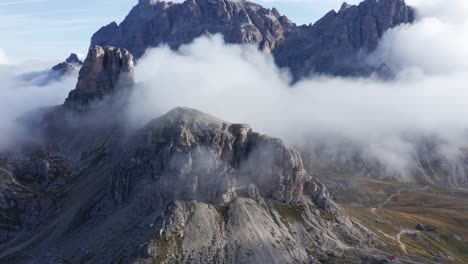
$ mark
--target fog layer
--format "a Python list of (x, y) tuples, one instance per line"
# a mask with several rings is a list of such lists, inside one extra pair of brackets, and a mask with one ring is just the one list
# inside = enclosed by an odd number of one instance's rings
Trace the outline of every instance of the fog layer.
[[(225, 44), (219, 35), (200, 38), (176, 52), (164, 46), (148, 50), (145, 56), (136, 64), (135, 77), (138, 84), (131, 97), (128, 110), (129, 122), (139, 127), (177, 106), (193, 107), (231, 122), (248, 123), (257, 131), (284, 139), (303, 151), (309, 158), (327, 166), (341, 165), (357, 169), (358, 173), (396, 177), (402, 180), (413, 180), (416, 172), (426, 175), (427, 164), (439, 164), (430, 171), (442, 170), (452, 183), (468, 183), (465, 164), (468, 122), (468, 92), (465, 86), (468, 80), (468, 15), (467, 1), (435, 1), (411, 0), (418, 10), (418, 18), (416, 24), (400, 26), (386, 33), (378, 49), (367, 58), (368, 63), (379, 65), (384, 62), (395, 72), (396, 78), (391, 81), (382, 81), (375, 78), (339, 78), (323, 76), (314, 76), (290, 86), (291, 79), (287, 69), (278, 69), (271, 55), (260, 52), (256, 47)], [(34, 78), (29, 81), (19, 78), (23, 66), (0, 65), (0, 72), (2, 103), (0, 107), (0, 149), (31, 135), (35, 131), (23, 131), (15, 120), (29, 110), (62, 103), (69, 91), (76, 85), (76, 75), (45, 86), (37, 86)], [(7, 63), (6, 56), (0, 57), (0, 63)]]
[(0, 65), (0, 78), (1, 82), (0, 89), (1, 100), (0, 107), (0, 151), (20, 141), (36, 135), (39, 131), (32, 131), (34, 128), (26, 130), (17, 120), (29, 111), (37, 111), (38, 108), (56, 105), (63, 103), (64, 99), (69, 91), (76, 85), (76, 75), (72, 75), (65, 78), (58, 82), (54, 82), (44, 86), (37, 83), (33, 80), (29, 81), (25, 81), (23, 77), (24, 71), (22, 65)]
[[(363, 157), (368, 157), (384, 166), (385, 173), (405, 179), (410, 178), (422, 139), (431, 139), (438, 144), (433, 151), (458, 165), (463, 153), (460, 147), (467, 146), (468, 110), (468, 91), (466, 87), (468, 76), (468, 31), (468, 10), (464, 1), (451, 1), (450, 6), (444, 1), (425, 3), (427, 1), (413, 1), (418, 8), (419, 18), (415, 24), (398, 27), (386, 33), (377, 51), (368, 58), (369, 63), (386, 63), (396, 74), (396, 80), (382, 82), (374, 78), (334, 78), (323, 76), (313, 76), (292, 86), (287, 70), (277, 68), (271, 56), (260, 52), (254, 47), (224, 44), (221, 36), (203, 37), (175, 52), (164, 46), (148, 50), (145, 56), (138, 62), (135, 72), (138, 85), (133, 96), (130, 111), (131, 120), (140, 125), (176, 106), (193, 107), (232, 122), (249, 123), (258, 131), (283, 138), (294, 145), (316, 147), (317, 143), (337, 147), (329, 151), (335, 159), (343, 150), (343, 146), (354, 146)], [(460, 180), (466, 180), (466, 175), (453, 175)]]

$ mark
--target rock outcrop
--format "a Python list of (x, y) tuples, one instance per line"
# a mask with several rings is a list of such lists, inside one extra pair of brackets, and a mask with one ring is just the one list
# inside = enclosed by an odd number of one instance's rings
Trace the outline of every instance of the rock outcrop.
[(257, 4), (243, 0), (234, 1), (230, 0), (189, 0), (179, 3), (150, 0), (140, 0), (138, 5), (134, 7), (124, 21), (119, 26), (114, 22), (102, 28), (94, 34), (91, 41), (91, 45), (108, 45), (127, 49), (139, 59), (148, 47), (155, 47), (161, 44), (167, 44), (172, 48), (177, 49), (180, 45), (190, 43), (196, 38), (206, 34), (212, 34), (219, 33), (223, 34), (226, 42), (230, 43), (258, 45), (260, 49), (268, 52), (279, 46), (284, 39), (284, 33), (295, 26), (285, 16), (281, 16), (276, 9), (271, 10), (264, 8)]
[(66, 100), (65, 105), (72, 107), (85, 107), (95, 101), (100, 100), (107, 96), (111, 96), (119, 92), (119, 87), (131, 87), (133, 78), (132, 73), (134, 65), (132, 54), (126, 50), (121, 48), (93, 46), (89, 50), (87, 57), (80, 71), (78, 81), (76, 88), (71, 92)]
[(54, 66), (49, 74), (49, 79), (58, 79), (79, 69), (83, 64), (83, 63), (78, 57), (76, 54), (72, 53), (66, 60), (66, 61), (61, 63)]
[(31, 83), (40, 86), (44, 86), (62, 80), (66, 77), (70, 77), (76, 75), (83, 64), (76, 54), (72, 53), (65, 61), (58, 64), (54, 66), (49, 70), (34, 72), (30, 72), (20, 75), (20, 79)]
[(387, 76), (392, 74), (386, 65), (368, 65), (363, 59), (367, 53), (375, 50), (384, 32), (391, 28), (406, 23), (412, 23), (415, 18), (415, 11), (402, 0), (366, 0), (357, 6), (343, 4), (339, 12), (331, 11), (313, 25), (298, 27), (275, 9), (270, 10), (245, 0), (187, 0), (182, 3), (170, 3), (164, 1), (140, 0), (120, 25), (114, 22), (98, 30), (92, 38), (91, 45), (108, 45), (125, 48), (134, 54), (137, 59), (141, 57), (147, 48), (155, 47), (161, 44), (167, 44), (174, 49), (178, 49), (180, 45), (189, 43), (201, 35), (219, 33), (223, 34), (227, 43), (252, 44), (267, 52), (272, 52), (278, 65), (290, 69), (295, 81), (312, 74), (324, 74), (350, 76), (376, 73)]
[(286, 40), (281, 47), (274, 52), (278, 66), (290, 68), (296, 80), (305, 77), (311, 73), (349, 76), (350, 75), (366, 75), (373, 72), (386, 74), (386, 67), (382, 65), (367, 65), (363, 60), (366, 54), (375, 50), (383, 34), (388, 30), (399, 25), (413, 22), (415, 18), (415, 10), (406, 4), (404, 0), (367, 0), (356, 6), (351, 6), (345, 3), (339, 11), (331, 11), (313, 25), (297, 27), (286, 36)]
[[(140, 134), (137, 141), (131, 141), (124, 151), (130, 156), (125, 160), (131, 162), (119, 166), (119, 170), (112, 175), (115, 180), (115, 192), (117, 200), (126, 200), (122, 178), (127, 177), (131, 178), (146, 175), (150, 176), (159, 175), (154, 188), (159, 189), (159, 196), (165, 200), (195, 200), (207, 203), (228, 203), (238, 197), (236, 190), (242, 190), (246, 192), (251, 184), (258, 188), (260, 196), (270, 198), (288, 204), (301, 204), (304, 195), (303, 190), (304, 183), (312, 179), (305, 171), (300, 156), (296, 152), (285, 146), (282, 141), (264, 136), (253, 132), (249, 126), (223, 122), (193, 109), (178, 108), (150, 123)], [(139, 163), (146, 164), (151, 164), (151, 170), (142, 174)], [(131, 161), (135, 158), (140, 161), (136, 164)]]

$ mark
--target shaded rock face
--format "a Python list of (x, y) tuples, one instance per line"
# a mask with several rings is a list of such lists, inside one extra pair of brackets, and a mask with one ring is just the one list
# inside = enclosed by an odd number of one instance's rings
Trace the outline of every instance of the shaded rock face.
[(133, 57), (127, 50), (123, 49), (106, 46), (106, 47), (95, 46), (90, 48), (86, 59), (80, 71), (77, 85), (75, 90), (71, 91), (64, 105), (74, 107), (87, 106), (92, 102), (117, 93), (118, 87), (131, 87), (132, 81), (132, 71), (134, 66)]
[(72, 53), (66, 60), (65, 62), (72, 64), (81, 65), (83, 65), (83, 63), (78, 57), (75, 53)]
[[(162, 200), (194, 200), (210, 203), (227, 203), (238, 197), (236, 190), (248, 190), (250, 183), (257, 187), (262, 197), (266, 197), (290, 204), (302, 203), (304, 183), (312, 179), (304, 169), (301, 158), (296, 152), (285, 146), (282, 141), (264, 136), (253, 132), (248, 125), (230, 124), (215, 119), (195, 110), (183, 108), (177, 108), (161, 118), (150, 123), (140, 134), (137, 141), (132, 141), (125, 148), (128, 163), (121, 164), (118, 169), (113, 175), (116, 199), (120, 201), (126, 200), (125, 186), (121, 184), (128, 182), (118, 179), (142, 177), (145, 175), (150, 178), (157, 176), (154, 182), (154, 190), (159, 190)], [(148, 164), (146, 171), (142, 171), (141, 164)], [(177, 190), (170, 186), (178, 186)]]
[(180, 45), (190, 43), (196, 38), (207, 33), (222, 33), (228, 43), (256, 44), (261, 50), (272, 52), (278, 65), (290, 69), (295, 81), (312, 74), (324, 74), (350, 76), (376, 73), (384, 77), (391, 77), (391, 72), (386, 65), (367, 65), (364, 59), (367, 53), (375, 50), (384, 32), (391, 28), (406, 23), (412, 23), (415, 18), (415, 11), (402, 0), (366, 0), (357, 6), (352, 6), (345, 3), (338, 12), (331, 11), (313, 25), (297, 27), (275, 9), (270, 10), (248, 1), (216, 0), (187, 0), (182, 3), (168, 3), (164, 1), (141, 0), (120, 25), (113, 23), (102, 28), (93, 35), (91, 45), (108, 45), (125, 48), (132, 52), (138, 60), (146, 49), (165, 43), (176, 50)]
[(49, 70), (37, 72), (32, 72), (21, 75), (21, 79), (36, 84), (34, 85), (43, 86), (59, 81), (63, 80), (63, 78), (72, 76), (77, 74), (82, 65), (82, 61), (80, 61), (76, 54), (72, 53), (65, 61), (58, 64), (54, 66)]
[(176, 50), (180, 45), (189, 43), (201, 35), (219, 33), (223, 34), (226, 42), (240, 44), (253, 44), (268, 52), (276, 48), (284, 39), (284, 33), (294, 26), (286, 17), (280, 15), (276, 9), (270, 10), (253, 3), (242, 0), (235, 1), (229, 0), (188, 0), (182, 3), (148, 0), (140, 0), (138, 5), (134, 7), (124, 21), (119, 26), (114, 22), (102, 28), (93, 35), (91, 45), (108, 45), (127, 49), (139, 59), (148, 47), (154, 47), (165, 43)]
[(78, 58), (76, 54), (72, 53), (66, 60), (66, 61), (56, 65), (52, 68), (52, 70), (49, 74), (49, 79), (52, 77), (59, 78), (63, 76), (71, 73), (78, 69), (83, 65), (83, 62)]
[[(103, 127), (97, 133), (96, 123), (89, 124), (75, 119), (72, 133), (56, 130), (49, 141), (55, 144), (34, 152), (33, 156), (13, 156), (0, 163), (0, 175), (3, 179), (0, 189), (1, 222), (0, 231), (0, 263), (78, 263), (86, 261), (94, 263), (288, 263), (319, 263), (331, 257), (345, 260), (349, 263), (361, 263), (365, 255), (348, 252), (347, 245), (366, 246), (376, 242), (372, 234), (341, 211), (330, 198), (325, 187), (305, 171), (300, 156), (281, 141), (256, 133), (247, 125), (231, 124), (192, 109), (177, 108), (135, 132), (126, 131), (116, 123), (114, 128)], [(66, 127), (66, 123), (57, 118), (53, 121)], [(94, 117), (96, 113), (85, 112), (81, 114)], [(68, 148), (72, 143), (78, 148)]]
[(47, 77), (43, 78), (45, 79), (38, 84), (43, 85), (45, 85), (55, 81), (59, 81), (60, 80), (64, 77), (69, 76), (77, 72), (83, 64), (83, 63), (78, 57), (75, 53), (72, 53), (65, 61), (56, 65), (47, 73)]
[(286, 36), (286, 40), (280, 48), (275, 51), (275, 58), (279, 66), (290, 68), (296, 80), (306, 76), (311, 73), (338, 75), (366, 75), (372, 72), (387, 74), (384, 65), (372, 66), (366, 65), (363, 61), (364, 55), (375, 50), (383, 34), (388, 30), (399, 25), (413, 22), (415, 18), (415, 10), (407, 5), (404, 0), (366, 0), (357, 6), (343, 5), (339, 12), (331, 11), (312, 26), (300, 26)]

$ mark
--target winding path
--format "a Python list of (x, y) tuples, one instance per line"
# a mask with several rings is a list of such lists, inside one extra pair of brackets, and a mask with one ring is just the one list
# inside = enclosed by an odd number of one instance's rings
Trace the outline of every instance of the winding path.
[(371, 210), (375, 215), (378, 208), (379, 209), (380, 209), (387, 204), (394, 198), (400, 196), (402, 191), (406, 190), (408, 189), (399, 189), (397, 193), (390, 196), (382, 203), (373, 208), (371, 208)]
[[(406, 247), (406, 246), (401, 240), (402, 235), (407, 234), (415, 234), (419, 233), (418, 231), (401, 228), (398, 234), (394, 236), (388, 234), (378, 229), (376, 230), (385, 236), (397, 242), (400, 248), (404, 254), (408, 254)], [(382, 208), (396, 197), (400, 196), (402, 191), (408, 190), (410, 189), (399, 189), (398, 192), (390, 196), (382, 203), (373, 208), (371, 208), (371, 212), (379, 218), (379, 219), (391, 224), (390, 222), (378, 214), (377, 209), (381, 209)], [(427, 190), (430, 186), (428, 186), (415, 190), (423, 191)]]

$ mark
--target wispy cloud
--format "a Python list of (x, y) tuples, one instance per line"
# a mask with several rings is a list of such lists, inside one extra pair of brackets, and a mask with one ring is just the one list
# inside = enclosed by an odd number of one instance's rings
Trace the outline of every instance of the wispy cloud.
[(12, 1), (2, 2), (1, 1), (0, 6), (7, 6), (22, 5), (26, 4), (39, 3), (48, 2), (48, 0), (15, 0), (17, 1)]
[(7, 56), (4, 51), (0, 48), (0, 65), (5, 64), (6, 64), (10, 61), (9, 60)]

